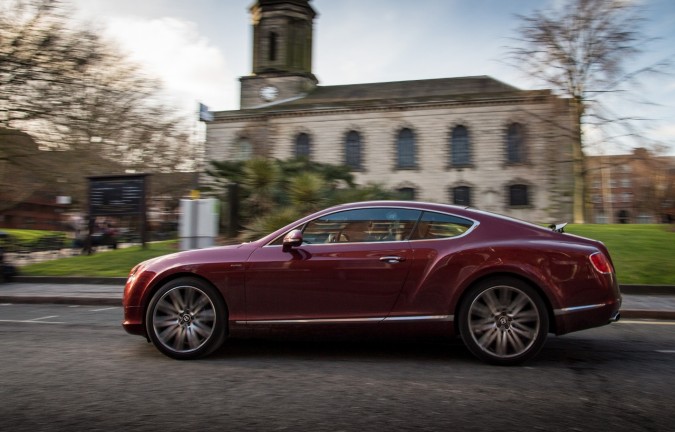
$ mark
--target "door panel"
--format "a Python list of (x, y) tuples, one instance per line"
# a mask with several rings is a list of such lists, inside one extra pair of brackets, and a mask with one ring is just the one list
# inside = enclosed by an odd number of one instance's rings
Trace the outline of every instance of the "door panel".
[(369, 318), (386, 317), (396, 301), (406, 279), (412, 258), (408, 241), (393, 242), (308, 244), (284, 252), (281, 246), (269, 246), (256, 250), (251, 256), (246, 266), (246, 288), (247, 320), (330, 319)]

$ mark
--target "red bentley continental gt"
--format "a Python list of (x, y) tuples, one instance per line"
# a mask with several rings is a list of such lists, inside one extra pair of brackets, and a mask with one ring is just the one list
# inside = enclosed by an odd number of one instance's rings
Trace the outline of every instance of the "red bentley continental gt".
[(146, 336), (162, 353), (179, 360), (205, 356), (221, 346), (226, 337), (249, 335), (274, 329), (320, 332), (355, 330), (397, 334), (461, 336), (468, 349), (479, 358), (493, 364), (515, 365), (532, 358), (542, 348), (548, 333), (561, 334), (608, 324), (618, 319), (621, 299), (610, 255), (603, 243), (563, 233), (561, 225), (550, 229), (474, 209), (431, 203), (384, 201), (340, 205), (312, 214), (251, 243), (181, 252), (142, 262), (132, 269), (124, 291), (124, 327), (128, 333)]

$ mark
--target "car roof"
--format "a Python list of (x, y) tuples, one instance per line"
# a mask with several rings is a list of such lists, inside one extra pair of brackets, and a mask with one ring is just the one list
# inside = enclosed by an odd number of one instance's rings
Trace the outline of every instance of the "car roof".
[(339, 211), (364, 208), (393, 207), (414, 209), (424, 211), (432, 211), (451, 214), (460, 217), (464, 217), (481, 223), (489, 221), (517, 226), (521, 229), (530, 230), (534, 230), (540, 232), (549, 232), (546, 228), (526, 221), (495, 213), (480, 210), (465, 206), (420, 201), (400, 200), (378, 200), (376, 201), (364, 201), (347, 203), (334, 206), (320, 210), (297, 220), (293, 223), (271, 233), (256, 241), (257, 242), (266, 243), (276, 238), (293, 225), (299, 225), (315, 218)]
[(325, 209), (326, 210), (332, 212), (338, 210), (343, 210), (355, 208), (390, 207), (398, 207), (419, 209), (424, 210), (447, 211), (458, 211), (470, 209), (468, 208), (470, 207), (445, 204), (417, 201), (395, 200), (381, 200), (377, 201), (365, 201), (342, 204)]

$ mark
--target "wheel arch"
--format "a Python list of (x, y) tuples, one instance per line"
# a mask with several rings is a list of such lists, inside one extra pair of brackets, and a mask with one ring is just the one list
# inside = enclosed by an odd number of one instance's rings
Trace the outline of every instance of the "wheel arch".
[(546, 307), (546, 309), (549, 319), (549, 333), (556, 333), (556, 322), (553, 307), (549, 297), (539, 284), (529, 278), (517, 273), (505, 271), (498, 272), (482, 275), (465, 286), (454, 308), (454, 316), (459, 317), (460, 312), (468, 294), (474, 286), (478, 285), (492, 279), (507, 278), (513, 278), (525, 283), (535, 290), (540, 296)]
[[(164, 277), (152, 281), (151, 285), (147, 291), (142, 304), (143, 308), (142, 319), (143, 328), (146, 328), (146, 317), (148, 308), (154, 295), (161, 287), (170, 282), (184, 277), (197, 279), (213, 287), (222, 301), (225, 308), (225, 313), (228, 318), (230, 316), (228, 304), (225, 297), (219, 288), (215, 284), (205, 277), (196, 273), (183, 271), (181, 272), (173, 273)], [(229, 320), (225, 320), (225, 334), (229, 335)], [(146, 337), (149, 341), (149, 335), (145, 334)]]

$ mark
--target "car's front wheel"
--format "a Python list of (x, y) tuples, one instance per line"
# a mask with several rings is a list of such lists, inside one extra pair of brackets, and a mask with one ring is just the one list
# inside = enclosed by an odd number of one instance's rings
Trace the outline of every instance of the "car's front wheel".
[(170, 357), (178, 359), (192, 359), (204, 356), (212, 352), (220, 346), (224, 340), (226, 332), (226, 308), (221, 296), (213, 286), (197, 278), (186, 277), (171, 281), (162, 286), (152, 297), (146, 313), (146, 330), (152, 342), (161, 352)]
[(534, 357), (542, 347), (548, 334), (549, 318), (546, 307), (539, 293), (528, 284), (518, 279), (507, 277), (502, 277), (484, 281), (471, 288), (462, 303), (459, 313), (459, 329), (463, 340), (468, 349), (479, 358), (493, 364), (512, 365), (521, 363)]

